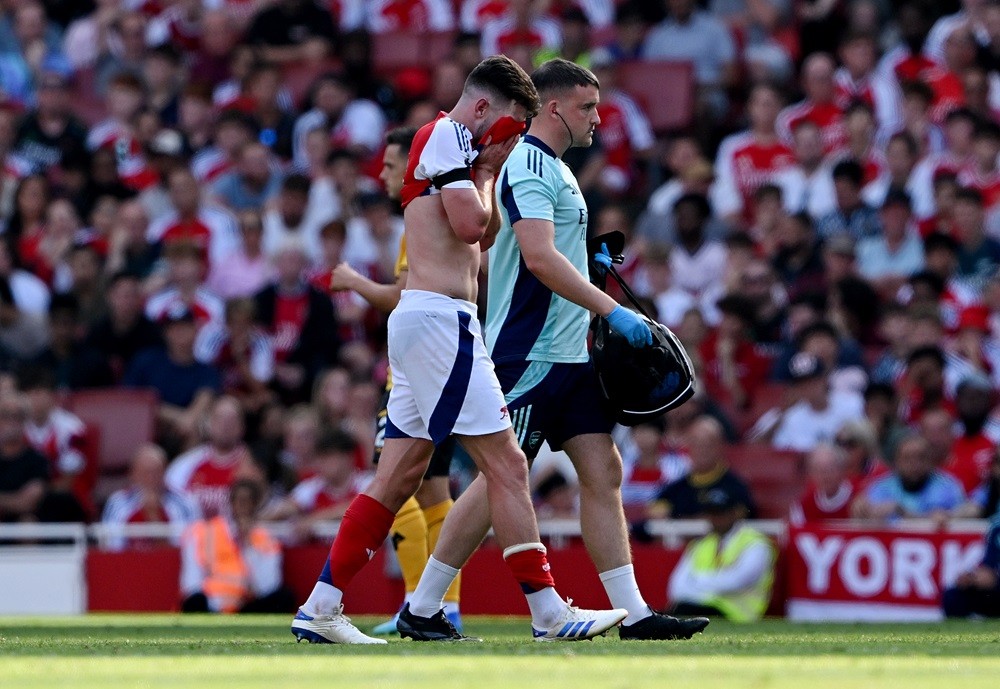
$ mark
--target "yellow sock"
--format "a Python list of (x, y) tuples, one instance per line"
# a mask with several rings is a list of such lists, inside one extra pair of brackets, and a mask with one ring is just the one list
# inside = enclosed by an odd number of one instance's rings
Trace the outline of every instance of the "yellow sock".
[[(433, 552), (438, 540), (443, 522), (454, 504), (453, 500), (448, 499), (423, 510), (423, 515), (427, 525), (427, 545), (429, 554)], [(443, 598), (446, 603), (458, 603), (460, 599), (461, 574), (459, 573)]]
[(397, 514), (391, 528), (392, 540), (400, 565), (406, 593), (412, 593), (415, 589), (428, 559), (428, 527), (424, 514), (415, 498), (411, 497), (404, 504)]

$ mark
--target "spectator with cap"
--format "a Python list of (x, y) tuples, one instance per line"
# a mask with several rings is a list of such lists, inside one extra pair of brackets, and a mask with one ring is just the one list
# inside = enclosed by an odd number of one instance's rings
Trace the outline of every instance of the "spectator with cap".
[(916, 229), (912, 224), (911, 203), (909, 195), (904, 191), (891, 189), (887, 194), (879, 215), (882, 231), (879, 235), (862, 238), (857, 245), (859, 274), (872, 283), (882, 295), (893, 295), (909, 276), (924, 268), (923, 244)]
[(959, 575), (953, 586), (944, 591), (942, 597), (942, 605), (945, 616), (949, 618), (968, 618), (973, 616), (993, 618), (1000, 617), (1000, 519), (993, 518), (984, 539), (985, 545), (983, 558), (979, 565), (970, 570)]
[(854, 518), (892, 522), (898, 519), (929, 518), (941, 524), (953, 517), (955, 512), (964, 505), (966, 497), (961, 485), (954, 477), (935, 467), (929, 453), (926, 440), (915, 434), (901, 440), (892, 459), (893, 472), (873, 481), (853, 503), (851, 511)]
[(700, 501), (706, 493), (714, 489), (721, 489), (736, 497), (741, 510), (749, 517), (755, 516), (756, 508), (746, 483), (729, 469), (724, 456), (725, 444), (724, 429), (717, 420), (709, 416), (702, 416), (691, 423), (686, 434), (687, 449), (691, 465), (690, 472), (685, 476), (664, 486), (658, 493), (649, 507), (648, 514), (649, 518), (664, 518), (687, 519), (699, 517), (702, 507)]
[(161, 436), (175, 447), (185, 445), (197, 438), (200, 423), (212, 400), (222, 389), (219, 373), (212, 367), (198, 362), (193, 352), (197, 328), (194, 314), (185, 304), (175, 304), (163, 313), (160, 319), (164, 346), (145, 350), (134, 357), (126, 372), (123, 383), (128, 388), (151, 388), (158, 393), (160, 399), (158, 418), (163, 430)]
[[(101, 522), (107, 529), (108, 536), (103, 546), (108, 550), (141, 549), (167, 544), (179, 545), (180, 530), (200, 517), (198, 505), (189, 498), (168, 488), (163, 480), (168, 458), (163, 449), (153, 443), (146, 443), (137, 448), (129, 464), (128, 484), (110, 495), (103, 510)], [(163, 523), (173, 525), (178, 530), (167, 539), (137, 538), (126, 538), (121, 528), (127, 524)]]
[(700, 352), (703, 368), (701, 380), (711, 398), (725, 407), (736, 410), (742, 410), (750, 407), (757, 389), (766, 379), (770, 366), (770, 361), (758, 353), (751, 334), (755, 325), (753, 304), (745, 297), (735, 294), (727, 294), (716, 303), (721, 316), (719, 324), (701, 345)]
[(696, 82), (699, 88), (699, 112), (715, 121), (722, 120), (728, 109), (726, 90), (736, 83), (737, 71), (737, 60), (736, 47), (729, 31), (714, 15), (698, 8), (695, 0), (665, 0), (668, 17), (647, 32), (641, 55), (646, 60), (679, 60), (693, 63)]
[(860, 394), (845, 390), (831, 390), (828, 380), (828, 372), (819, 358), (809, 352), (801, 352), (792, 357), (788, 366), (791, 382), (791, 404), (785, 410), (769, 410), (758, 423), (758, 435), (771, 438), (771, 443), (775, 448), (807, 452), (822, 442), (831, 442), (839, 428), (847, 421), (863, 418), (863, 400)]
[(822, 443), (813, 448), (806, 458), (806, 470), (809, 481), (806, 491), (790, 508), (789, 523), (794, 526), (802, 526), (806, 524), (815, 524), (830, 520), (842, 520), (850, 518), (850, 507), (856, 493), (855, 484), (849, 479), (847, 458), (845, 450), (838, 446), (827, 443)]
[(699, 497), (699, 511), (709, 521), (710, 533), (689, 543), (671, 576), (668, 587), (668, 599), (671, 604), (671, 614), (720, 616), (731, 622), (755, 622), (763, 616), (769, 604), (775, 574), (776, 550), (770, 539), (741, 520), (746, 512), (739, 496), (721, 486), (706, 491)]
[(832, 174), (834, 185), (836, 206), (831, 212), (818, 219), (817, 228), (820, 237), (825, 238), (843, 232), (850, 234), (856, 241), (869, 237), (878, 236), (880, 230), (878, 213), (864, 202), (861, 194), (864, 178), (863, 168), (856, 160), (846, 160), (838, 163), (833, 167)]

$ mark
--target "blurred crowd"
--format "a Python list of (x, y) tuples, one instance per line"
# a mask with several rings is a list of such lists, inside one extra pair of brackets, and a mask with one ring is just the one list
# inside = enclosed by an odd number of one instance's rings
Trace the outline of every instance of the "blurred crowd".
[[(588, 66), (602, 82), (596, 145), (567, 153), (591, 209), (590, 234), (621, 230), (628, 239), (621, 271), (662, 322), (676, 331), (696, 364), (701, 389), (695, 399), (658, 422), (615, 432), (625, 462), (624, 499), (639, 538), (649, 517), (697, 517), (707, 489), (720, 488), (749, 516), (786, 516), (796, 523), (848, 517), (882, 520), (992, 516), (1000, 504), (1000, 418), (996, 410), (1000, 363), (1000, 4), (989, 0), (708, 0), (45, 0), (0, 1), (0, 521), (183, 521), (224, 511), (237, 480), (263, 486), (261, 517), (293, 520), (303, 535), (314, 520), (338, 517), (367, 477), (386, 365), (384, 318), (348, 287), (354, 274), (391, 283), (403, 226), (379, 179), (385, 134), (396, 125), (418, 127), (455, 103), (466, 75), (482, 56), (504, 51), (527, 69), (556, 55)], [(128, 477), (105, 477), (86, 424), (65, 407), (76, 390), (115, 387), (154, 389), (159, 398), (155, 436), (136, 450)], [(684, 127), (655, 128), (654, 90), (620, 87), (634, 66), (662, 60), (690, 62), (693, 97)], [(556, 456), (539, 460), (533, 481), (540, 517), (576, 517), (575, 477)], [(761, 493), (755, 468), (728, 460), (749, 446), (770, 448), (787, 466), (785, 491)], [(446, 57), (428, 65), (384, 67), (395, 43), (386, 35), (446, 40)], [(457, 492), (473, 471), (459, 456), (452, 479)]]

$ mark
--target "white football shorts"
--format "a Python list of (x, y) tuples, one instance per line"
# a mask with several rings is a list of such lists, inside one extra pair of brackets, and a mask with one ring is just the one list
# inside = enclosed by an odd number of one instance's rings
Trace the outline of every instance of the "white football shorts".
[(399, 303), (388, 318), (388, 351), (393, 383), (389, 398), (385, 438), (428, 438), (436, 445), (452, 434), (463, 436), (479, 436), (499, 432), (511, 427), (505, 399), (484, 343), (475, 305), (470, 302), (423, 290), (403, 290)]

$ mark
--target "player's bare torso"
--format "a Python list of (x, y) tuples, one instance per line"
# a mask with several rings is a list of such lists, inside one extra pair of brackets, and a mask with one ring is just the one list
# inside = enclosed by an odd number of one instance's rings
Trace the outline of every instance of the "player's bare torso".
[(404, 217), (409, 270), (405, 289), (430, 291), (475, 303), (477, 298), (478, 288), (477, 276), (480, 268), (480, 247), (478, 243), (470, 245), (458, 238), (449, 223), (440, 194), (418, 197), (406, 206)]

